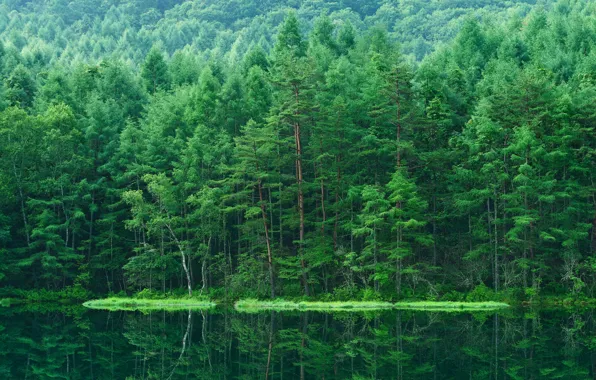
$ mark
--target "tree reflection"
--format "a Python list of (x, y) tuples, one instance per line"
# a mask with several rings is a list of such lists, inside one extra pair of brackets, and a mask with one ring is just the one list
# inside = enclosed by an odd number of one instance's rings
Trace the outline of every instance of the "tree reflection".
[(397, 311), (378, 313), (287, 313), (237, 314), (228, 310), (212, 312), (144, 313), (62, 310), (19, 312), (5, 308), (0, 315), (0, 377), (8, 379), (248, 379), (355, 379), (388, 378), (398, 379), (455, 378), (515, 379), (550, 378), (580, 379), (594, 376), (595, 349), (593, 312), (578, 313), (526, 311), (520, 314), (512, 311), (496, 314), (450, 314)]

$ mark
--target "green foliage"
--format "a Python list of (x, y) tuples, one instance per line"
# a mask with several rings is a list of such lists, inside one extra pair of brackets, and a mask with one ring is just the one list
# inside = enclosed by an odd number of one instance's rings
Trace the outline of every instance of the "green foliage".
[(155, 46), (149, 52), (141, 68), (141, 76), (145, 82), (146, 89), (151, 94), (153, 94), (159, 90), (163, 90), (165, 91), (169, 90), (171, 80), (167, 65), (160, 51)]
[(83, 304), (87, 308), (93, 309), (115, 311), (150, 311), (161, 310), (174, 312), (175, 311), (186, 310), (208, 309), (214, 307), (215, 303), (203, 298), (194, 298), (174, 299), (170, 298), (164, 299), (145, 299), (136, 297), (134, 298), (112, 298), (88, 301)]
[(490, 301), (495, 299), (495, 294), (493, 290), (489, 288), (484, 284), (479, 284), (481, 285), (476, 286), (473, 290), (466, 295), (466, 300), (470, 302), (479, 302)]
[(44, 289), (29, 290), (6, 288), (3, 291), (3, 296), (7, 296), (19, 302), (36, 303), (54, 303), (58, 302), (63, 303), (71, 303), (88, 300), (93, 295), (79, 284), (75, 284), (75, 285), (67, 287), (58, 291), (52, 291)]
[(596, 59), (593, 5), (585, 2), (547, 2), (530, 11), (533, 2), (455, 1), (437, 2), (225, 2), (71, 2), (3, 2), (0, 17), (0, 286), (51, 293), (142, 294), (143, 299), (165, 294), (214, 294), (218, 298), (308, 297), (330, 301), (423, 299), (483, 301), (516, 298), (534, 302), (544, 296), (567, 294), (574, 299), (596, 296), (594, 185)]

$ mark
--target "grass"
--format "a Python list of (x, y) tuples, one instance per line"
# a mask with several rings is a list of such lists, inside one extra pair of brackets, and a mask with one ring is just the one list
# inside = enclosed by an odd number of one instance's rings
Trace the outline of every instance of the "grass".
[(314, 311), (358, 311), (394, 309), (405, 310), (446, 311), (450, 312), (465, 311), (489, 311), (510, 307), (506, 304), (497, 302), (400, 302), (395, 304), (387, 302), (373, 301), (323, 302), (313, 302), (303, 301), (299, 302), (287, 301), (282, 299), (274, 300), (267, 300), (263, 301), (254, 299), (246, 299), (236, 302), (235, 307), (237, 311), (252, 312), (262, 310), (274, 310), (281, 311), (285, 310)]
[(422, 302), (399, 302), (394, 305), (395, 309), (406, 310), (444, 311), (454, 312), (455, 311), (484, 311), (501, 309), (509, 307), (509, 304), (498, 302), (444, 302), (420, 301)]
[(104, 310), (117, 311), (126, 310), (124, 311), (147, 310), (167, 310), (169, 311), (195, 309), (206, 309), (214, 307), (215, 303), (211, 301), (203, 299), (184, 298), (178, 299), (148, 299), (126, 298), (118, 298), (114, 297), (105, 299), (88, 301), (83, 304), (87, 308)]
[(7, 298), (5, 299), (0, 299), (0, 306), (5, 307), (10, 307), (11, 301), (11, 300)]
[(375, 310), (390, 309), (394, 306), (389, 302), (369, 301), (331, 302), (315, 302), (303, 301), (297, 302), (282, 300), (284, 299), (262, 301), (254, 299), (246, 299), (236, 302), (235, 306), (236, 310), (243, 311), (272, 310), (296, 310), (333, 311), (356, 311)]

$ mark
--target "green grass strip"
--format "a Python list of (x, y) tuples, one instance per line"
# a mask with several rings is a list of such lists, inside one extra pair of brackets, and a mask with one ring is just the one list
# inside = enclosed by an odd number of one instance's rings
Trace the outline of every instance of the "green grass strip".
[(282, 300), (277, 300), (263, 301), (251, 299), (236, 301), (235, 308), (240, 311), (271, 310), (297, 310), (336, 311), (356, 311), (377, 310), (390, 309), (394, 306), (388, 302), (371, 301), (331, 302), (313, 302), (305, 301), (297, 302)]
[(235, 306), (236, 310), (246, 312), (253, 312), (261, 310), (278, 310), (276, 311), (291, 310), (306, 311), (310, 310), (317, 311), (358, 311), (394, 309), (403, 310), (442, 311), (448, 312), (473, 311), (490, 311), (510, 307), (506, 304), (497, 302), (400, 302), (395, 304), (387, 302), (373, 301), (324, 302), (314, 302), (304, 301), (298, 302), (288, 301), (280, 299), (276, 300), (266, 300), (247, 299), (236, 302)]
[(485, 311), (502, 309), (510, 306), (506, 303), (494, 302), (442, 302), (419, 301), (421, 302), (399, 302), (394, 305), (395, 308), (401, 310), (412, 310), (435, 311), (445, 311), (449, 312), (466, 311)]
[(213, 308), (216, 304), (212, 301), (201, 299), (147, 299), (125, 298), (109, 298), (107, 299), (87, 301), (82, 305), (88, 308), (94, 309), (116, 311), (124, 310), (124, 311), (147, 310), (165, 310), (170, 311), (195, 309), (193, 310)]

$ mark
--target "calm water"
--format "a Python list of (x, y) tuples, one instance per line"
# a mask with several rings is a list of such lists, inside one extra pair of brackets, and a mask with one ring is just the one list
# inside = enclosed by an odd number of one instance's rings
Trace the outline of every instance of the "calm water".
[(496, 314), (451, 314), (395, 311), (365, 314), (283, 313), (239, 314), (231, 310), (218, 309), (209, 312), (143, 313), (135, 312), (98, 312), (77, 307), (68, 309), (28, 311), (0, 308), (0, 379), (323, 379), (555, 379), (594, 379), (596, 364), (596, 329), (593, 312), (549, 312), (510, 310)]

